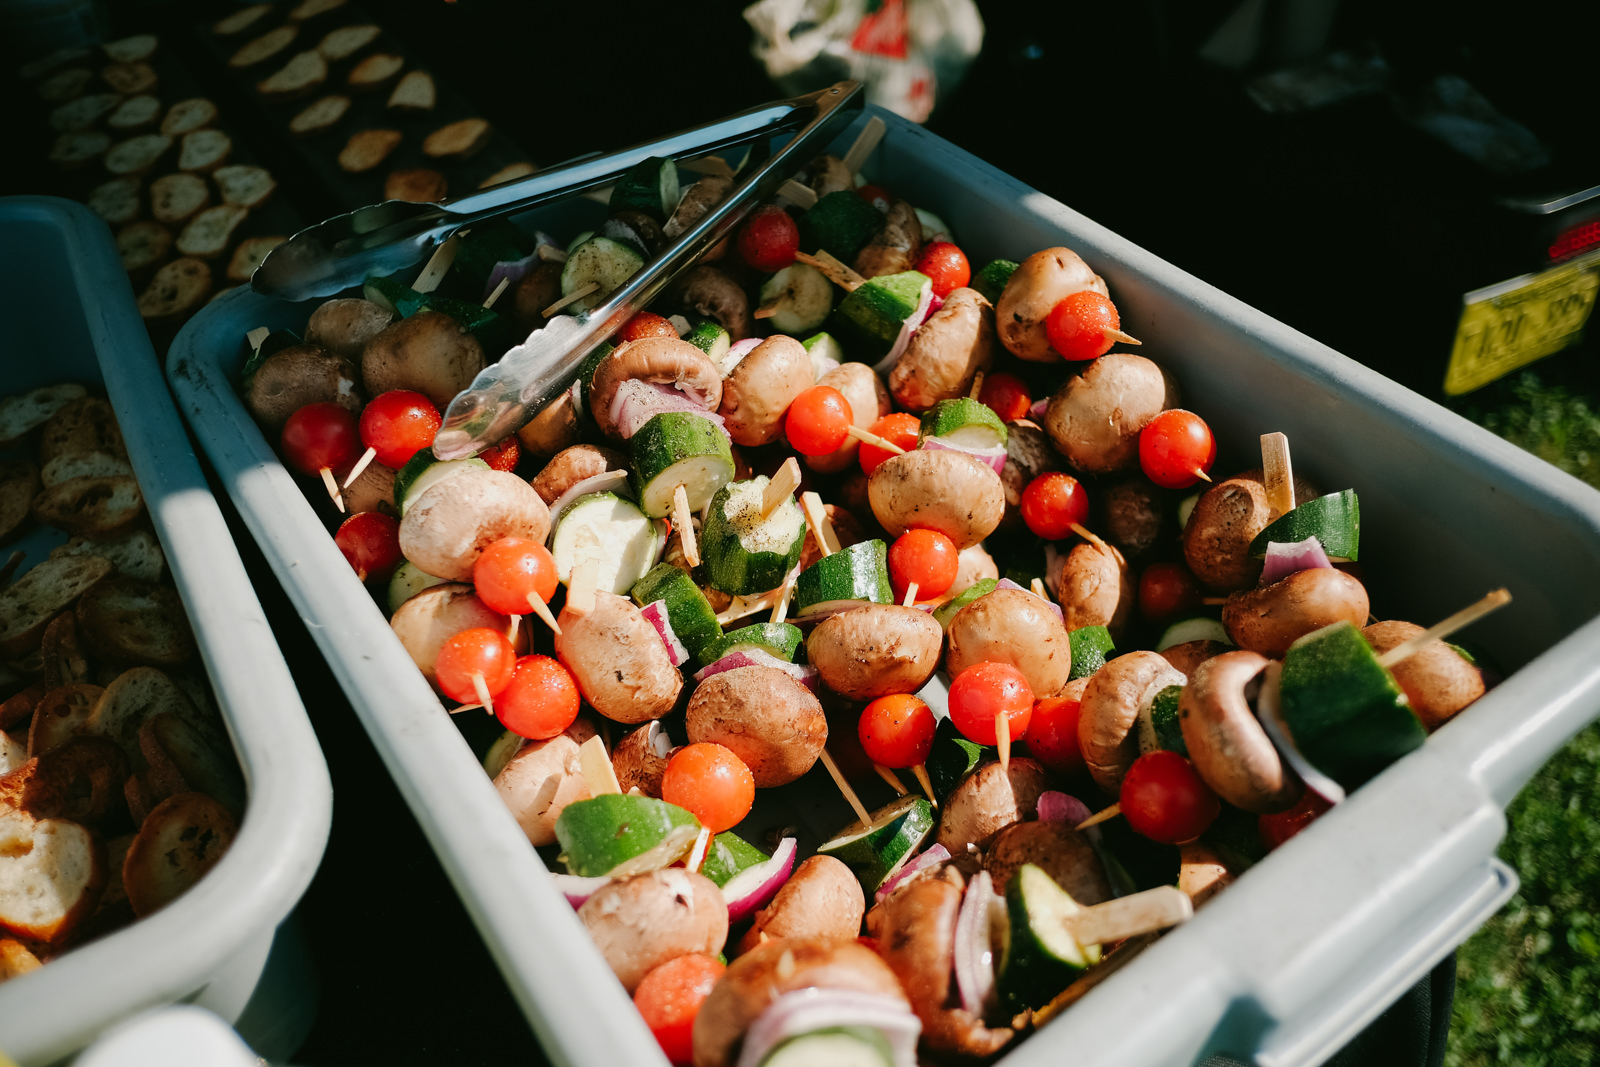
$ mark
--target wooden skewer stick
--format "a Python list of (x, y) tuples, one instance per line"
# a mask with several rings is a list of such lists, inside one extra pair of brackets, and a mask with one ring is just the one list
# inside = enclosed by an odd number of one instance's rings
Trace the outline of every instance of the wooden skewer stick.
[(1188, 895), (1174, 886), (1160, 886), (1155, 888), (1082, 909), (1063, 919), (1063, 925), (1069, 934), (1082, 945), (1103, 944), (1167, 928), (1186, 921), (1193, 916), (1193, 905)]
[(822, 556), (826, 557), (840, 550), (841, 546), (836, 533), (828, 517), (820, 495), (813, 491), (807, 491), (801, 495), (802, 508), (805, 514), (809, 530)]
[(1384, 668), (1389, 668), (1415, 654), (1431, 641), (1441, 639), (1489, 614), (1511, 601), (1511, 595), (1507, 589), (1501, 588), (1491, 592), (1478, 601), (1380, 655), (1377, 660)]
[(437, 247), (411, 287), (415, 292), (426, 294), (434, 292), (453, 264), (460, 242), (460, 234), (452, 236)]
[(692, 514), (687, 497), (686, 487), (681, 484), (675, 487), (673, 495), (672, 522), (679, 533), (685, 559), (692, 568), (700, 565), (701, 559), (692, 524)]
[(852, 292), (867, 282), (864, 277), (825, 250), (819, 250), (814, 256), (801, 252), (796, 254), (796, 260), (812, 267), (824, 274), (829, 280)]
[(515, 647), (518, 635), (522, 619), (522, 615), (512, 615), (507, 629), (506, 636), (507, 640)]
[(736, 595), (728, 607), (717, 615), (718, 622), (725, 625), (731, 622), (773, 607), (778, 597), (784, 590), (780, 588), (771, 590), (752, 600), (748, 600)]
[(551, 611), (547, 603), (534, 592), (530, 592), (527, 599), (532, 613), (536, 615), (558, 636), (562, 636), (562, 630), (557, 620)]
[(1107, 554), (1113, 554), (1113, 550), (1103, 539), (1078, 523), (1074, 523), (1069, 527), (1073, 532)]
[(473, 688), (480, 704), (490, 715), (495, 714), (491, 695), (488, 691), (486, 681), (482, 673), (475, 671), (472, 675)]
[(814, 206), (818, 200), (817, 194), (809, 187), (793, 179), (789, 179), (782, 184), (777, 191), (777, 196), (790, 201), (802, 209), (808, 209)]
[(482, 707), (482, 704), (471, 703), (469, 704), (461, 704), (456, 707), (449, 709), (449, 714), (453, 715), (472, 710), (475, 710)]
[(544, 318), (549, 318), (564, 308), (600, 290), (600, 282), (590, 282), (547, 307), (541, 313)]
[(918, 764), (913, 766), (912, 771), (923, 790), (934, 807), (939, 808), (939, 802), (932, 785), (925, 764)]
[(1142, 345), (1141, 341), (1118, 329), (1107, 328), (1104, 331), (1105, 336), (1115, 341), (1133, 345)]
[(913, 607), (916, 602), (917, 595), (920, 591), (918, 582), (913, 581), (908, 584), (902, 600), (902, 606), (907, 607)]
[(594, 557), (585, 557), (574, 564), (569, 580), (566, 603), (566, 609), (577, 615), (586, 615), (595, 609), (595, 592), (598, 564)]
[(1031, 581), (1030, 586), (1033, 593), (1042, 599), (1049, 600), (1048, 590), (1042, 578), (1035, 577)]
[(253, 353), (258, 353), (265, 340), (270, 334), (270, 330), (266, 327), (259, 327), (248, 332), (246, 335), (247, 342), (250, 346)]
[(680, 338), (684, 336), (690, 331), (690, 324), (686, 317), (678, 314), (675, 314), (667, 317), (669, 322), (677, 333)]
[(995, 725), (998, 752), (1003, 774), (1008, 776), (1011, 741), (1009, 722), (1009, 717), (1006, 712), (1002, 710), (996, 714)]
[(873, 445), (896, 455), (905, 454), (906, 450), (893, 442), (869, 431), (852, 425), (848, 426), (846, 431), (849, 436), (859, 441)]
[(968, 397), (975, 400), (979, 397), (986, 377), (985, 372), (980, 370), (974, 375), (974, 379), (971, 387), (969, 390)]
[(1198, 468), (1196, 468), (1193, 473), (1200, 479), (1211, 485), (1213, 481), (1206, 472)]
[(685, 864), (686, 870), (691, 873), (698, 873), (708, 854), (711, 839), (711, 833), (708, 827), (702, 826), (696, 836), (695, 841)]
[(870, 815), (855, 792), (851, 787), (825, 747), (818, 757), (856, 814), (861, 824), (864, 828), (870, 825), (871, 821)]
[(874, 763), (874, 768), (881, 778), (895, 790), (897, 794), (902, 796), (906, 795), (909, 791), (899, 778), (894, 774), (893, 770), (883, 765)]
[(342, 484), (342, 488), (347, 489), (365, 470), (376, 457), (375, 449), (368, 447), (352, 468)]
[(781, 623), (785, 621), (794, 585), (801, 569), (798, 560), (786, 575), (783, 583), (778, 592), (778, 598), (774, 606), (769, 620), (773, 623)]
[(786, 308), (791, 302), (791, 292), (786, 289), (777, 296), (756, 308), (752, 314), (754, 319), (763, 319), (770, 318)]
[(843, 159), (844, 167), (853, 177), (862, 167), (883, 138), (886, 132), (886, 125), (882, 119), (875, 116), (868, 121)]
[(504, 293), (510, 284), (511, 278), (508, 276), (503, 278), (497, 286), (484, 301), (482, 305), (485, 309), (492, 309), (493, 306)]
[(1260, 440), (1267, 503), (1273, 519), (1289, 512), (1296, 506), (1292, 465), (1287, 437), (1281, 431), (1261, 435)]
[(1226, 597), (1209, 596), (1211, 597), (1202, 597), (1201, 603), (1206, 606), (1217, 606), (1226, 605), (1228, 598)]
[(772, 512), (778, 506), (794, 492), (801, 482), (801, 475), (798, 462), (792, 454), (784, 462), (764, 490), (760, 518), (763, 522)]
[(320, 471), (322, 479), (330, 497), (341, 513), (346, 512), (339, 486), (330, 468), (323, 467)]
[(1121, 814), (1120, 803), (1115, 803), (1081, 822), (1075, 828), (1080, 831), (1087, 828), (1109, 820)]
[(622, 792), (619, 782), (615, 775), (612, 763), (601, 737), (597, 734), (592, 736), (580, 746), (580, 769), (592, 795), (618, 794)]

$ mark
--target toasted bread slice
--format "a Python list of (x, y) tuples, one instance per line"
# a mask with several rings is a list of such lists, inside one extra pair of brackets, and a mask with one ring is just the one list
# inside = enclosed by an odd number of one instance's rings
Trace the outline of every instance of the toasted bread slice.
[(211, 176), (220, 191), (223, 203), (249, 208), (254, 208), (265, 202), (276, 189), (277, 183), (269, 171), (259, 166), (239, 164), (217, 168)]
[(121, 102), (122, 97), (115, 93), (95, 93), (78, 97), (53, 109), (48, 119), (51, 130), (61, 133), (78, 131), (92, 126)]
[(152, 94), (141, 94), (125, 99), (107, 116), (106, 123), (108, 130), (117, 135), (129, 134), (153, 125), (162, 117), (162, 104), (159, 98)]
[(8, 733), (0, 732), (0, 773), (7, 773), (21, 766), (27, 761), (26, 746), (25, 742)]
[(212, 288), (211, 270), (206, 261), (192, 257), (186, 257), (167, 264), (160, 269), (139, 297), (137, 303), (141, 315), (148, 323), (182, 318), (203, 304)]
[(273, 5), (269, 3), (260, 3), (236, 11), (215, 22), (212, 26), (213, 32), (220, 36), (232, 36), (244, 32), (257, 24), (272, 11)]
[(248, 282), (256, 269), (271, 250), (288, 239), (282, 234), (249, 238), (241, 242), (232, 255), (226, 273), (227, 279), (241, 283)]
[(87, 48), (74, 47), (60, 49), (30, 61), (17, 69), (17, 77), (24, 81), (34, 81), (54, 72), (66, 65), (89, 57), (90, 53)]
[(80, 597), (76, 610), (77, 627), (83, 639), (97, 657), (109, 663), (128, 666), (179, 666), (195, 655), (195, 640), (180, 598), (174, 588), (114, 574)]
[(0, 447), (10, 447), (44, 425), (59, 411), (69, 403), (86, 397), (86, 391), (81, 385), (66, 383), (42, 387), (25, 393), (11, 395), (0, 400)]
[(270, 100), (286, 100), (309, 94), (319, 88), (327, 80), (328, 70), (326, 60), (316, 51), (305, 51), (293, 56), (283, 68), (258, 83), (257, 90), (260, 95)]
[(307, 21), (333, 11), (343, 6), (348, 0), (304, 0), (289, 12), (288, 18), (297, 21)]
[(23, 500), (31, 501), (41, 487), (41, 477), (39, 469), (29, 461), (20, 460), (9, 462), (0, 462), (0, 543), (5, 543), (21, 533), (28, 517), (28, 506)]
[(210, 189), (203, 177), (190, 173), (174, 173), (158, 178), (152, 183), (150, 192), (152, 215), (157, 221), (168, 224), (179, 224), (207, 206), (210, 199)]
[(375, 53), (364, 58), (352, 68), (347, 76), (347, 83), (354, 91), (370, 91), (381, 87), (399, 74), (405, 64), (403, 57), (392, 53)]
[(451, 123), (432, 132), (425, 140), (422, 147), (424, 154), (434, 159), (464, 159), (477, 152), (487, 144), (492, 135), (492, 128), (486, 120), (474, 118)]
[(308, 136), (329, 129), (341, 119), (351, 106), (351, 99), (347, 96), (334, 94), (320, 98), (295, 115), (289, 122), (289, 131), (296, 136)]
[(123, 876), (124, 887), (135, 914), (142, 918), (155, 912), (186, 892), (219, 861), (237, 835), (237, 823), (222, 805), (201, 793), (185, 793), (167, 799), (147, 816), (124, 861)]
[(171, 251), (174, 239), (171, 230), (163, 224), (150, 220), (132, 222), (121, 228), (116, 234), (116, 243), (122, 263), (126, 272), (133, 275), (154, 267), (165, 260)]
[(384, 188), (384, 199), (414, 202), (435, 202), (443, 199), (448, 193), (448, 180), (438, 171), (426, 168), (408, 168), (391, 172), (386, 178)]
[(89, 682), (91, 675), (91, 666), (78, 635), (75, 612), (62, 612), (46, 627), (41, 644), (42, 684), (52, 690), (71, 685)]
[(0, 982), (21, 976), (39, 968), (43, 964), (23, 943), (13, 938), (0, 938)]
[(180, 233), (176, 241), (176, 249), (182, 255), (199, 257), (203, 259), (214, 259), (224, 254), (232, 243), (234, 230), (245, 220), (249, 209), (238, 205), (222, 204), (203, 210), (192, 219)]
[(172, 146), (173, 139), (163, 134), (142, 134), (123, 140), (104, 153), (106, 170), (115, 175), (141, 174), (153, 168)]
[(22, 937), (48, 943), (60, 941), (93, 912), (107, 878), (102, 845), (88, 828), (60, 818), (36, 820), (25, 812), (0, 810), (0, 928)]
[(112, 179), (96, 187), (88, 194), (85, 203), (93, 212), (114, 227), (123, 225), (136, 219), (142, 209), (140, 194), (141, 182), (139, 178), (130, 176)]
[(101, 477), (87, 476), (73, 478), (42, 491), (34, 498), (31, 510), (36, 520), (78, 536), (114, 538), (129, 531), (144, 515), (144, 502), (136, 479), (131, 475)]
[(19, 658), (38, 648), (46, 627), (56, 614), (72, 605), (83, 593), (108, 576), (113, 568), (109, 560), (93, 556), (77, 556), (56, 560), (44, 560), (0, 593), (0, 655), (10, 659)]
[(435, 82), (431, 74), (422, 70), (413, 70), (408, 72), (397, 82), (388, 99), (386, 107), (400, 111), (413, 112), (424, 112), (433, 110), (437, 101), (437, 91)]
[(325, 35), (317, 47), (319, 52), (330, 62), (336, 62), (348, 58), (371, 44), (382, 32), (379, 26), (372, 24), (356, 24), (342, 27), (331, 31)]
[(104, 476), (133, 475), (132, 467), (126, 459), (112, 454), (91, 451), (65, 453), (55, 457), (40, 470), (39, 477), (42, 487), (52, 487), (73, 478), (85, 476)]
[(140, 34), (101, 44), (101, 50), (109, 60), (119, 63), (135, 63), (147, 61), (155, 54), (160, 41), (154, 34)]
[(228, 65), (235, 70), (244, 70), (266, 61), (287, 49), (295, 41), (300, 29), (293, 25), (283, 25), (274, 28), (247, 42), (235, 51), (228, 61)]
[(216, 121), (218, 110), (215, 104), (207, 98), (196, 97), (180, 101), (170, 108), (161, 122), (160, 132), (166, 136), (177, 137), (204, 128)]
[(43, 80), (36, 89), (37, 94), (45, 103), (62, 103), (81, 95), (88, 87), (93, 77), (93, 72), (83, 68), (70, 68), (58, 72)]
[(224, 132), (214, 129), (202, 129), (183, 135), (180, 144), (178, 166), (180, 170), (207, 172), (221, 166), (232, 152), (233, 146), (231, 138)]
[(245, 800), (244, 782), (232, 753), (220, 753), (196, 730), (176, 714), (168, 712), (146, 717), (140, 731), (140, 747), (148, 765), (145, 777), (154, 792), (167, 796), (190, 791), (203, 793), (219, 803), (237, 818), (243, 815)]
[(136, 771), (143, 772), (146, 762), (139, 745), (138, 734), (146, 717), (162, 713), (174, 713), (195, 730), (214, 748), (220, 751), (230, 751), (226, 733), (215, 713), (201, 710), (169, 673), (152, 667), (135, 667), (124, 671), (110, 681), (80, 731), (107, 737), (118, 743)]
[(0, 807), (24, 811), (37, 819), (59, 818), (96, 827), (115, 811), (122, 799), (123, 784), (129, 773), (127, 759), (115, 743), (102, 737), (81, 736), (30, 759), (22, 766), (0, 777)]
[(351, 173), (361, 173), (372, 169), (380, 164), (399, 144), (402, 138), (400, 131), (389, 129), (372, 129), (359, 131), (351, 136), (337, 158), (339, 166), (345, 171)]
[(150, 530), (141, 528), (114, 540), (92, 540), (84, 538), (74, 538), (50, 551), (50, 559), (71, 555), (99, 555), (111, 560), (119, 573), (149, 581), (161, 581), (166, 569), (165, 555), (158, 540)]
[[(0, 703), (0, 732), (17, 728), (24, 734), (38, 704), (53, 687), (43, 680), (26, 687), (13, 694)], [(63, 612), (58, 618), (72, 618), (71, 614)]]
[(61, 404), (41, 427), (37, 453), (41, 464), (47, 465), (57, 457), (72, 453), (101, 452), (126, 460), (127, 451), (110, 402), (105, 398), (83, 395)]
[(105, 154), (111, 146), (111, 140), (108, 135), (97, 130), (82, 130), (63, 134), (56, 139), (49, 154), (50, 162), (64, 169), (75, 169), (85, 166)]
[(99, 73), (103, 82), (116, 92), (125, 96), (151, 92), (158, 86), (159, 78), (154, 69), (147, 64), (141, 63), (112, 63), (103, 68)]
[(483, 189), (507, 182), (520, 179), (537, 173), (538, 168), (527, 162), (518, 162), (503, 167), (487, 177), (479, 184), (478, 188)]

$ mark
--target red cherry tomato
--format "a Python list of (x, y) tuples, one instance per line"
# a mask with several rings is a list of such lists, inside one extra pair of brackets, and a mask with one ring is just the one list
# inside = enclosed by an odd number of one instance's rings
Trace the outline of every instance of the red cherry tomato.
[(1052, 347), (1066, 359), (1074, 361), (1094, 359), (1110, 349), (1114, 341), (1105, 331), (1120, 329), (1120, 319), (1115, 307), (1110, 300), (1096, 292), (1086, 290), (1066, 296), (1052, 308), (1046, 319), (1046, 332)]
[(477, 596), (492, 610), (507, 615), (524, 615), (532, 610), (528, 594), (535, 594), (547, 604), (555, 594), (559, 582), (555, 563), (551, 554), (542, 544), (525, 538), (509, 536), (491, 543), (483, 549), (473, 567), (473, 582)]
[(1008, 423), (1027, 416), (1033, 403), (1026, 384), (1021, 378), (1006, 372), (995, 372), (986, 376), (979, 395), (979, 401), (993, 410), (1003, 422)]
[(1207, 424), (1197, 415), (1182, 409), (1170, 409), (1158, 413), (1141, 431), (1139, 439), (1140, 464), (1147, 477), (1157, 485), (1166, 488), (1185, 488), (1198, 482), (1214, 463), (1217, 450), (1215, 440)]
[(1295, 806), (1281, 813), (1261, 815), (1258, 820), (1258, 830), (1263, 843), (1270, 849), (1275, 849), (1304, 829), (1333, 806), (1324, 798), (1308, 788)]
[(411, 390), (390, 390), (373, 398), (362, 411), (359, 423), (360, 436), (364, 445), (374, 451), (378, 462), (395, 469), (402, 467), (422, 448), (430, 447), (443, 421), (439, 411), (426, 396)]
[(855, 191), (858, 196), (881, 212), (887, 213), (893, 199), (887, 191), (876, 185), (871, 183), (856, 187)]
[(1063, 472), (1047, 472), (1032, 480), (1023, 491), (1020, 508), (1024, 522), (1035, 535), (1050, 540), (1059, 540), (1071, 534), (1073, 524), (1082, 524), (1088, 515), (1089, 507), (1087, 493), (1077, 479)]
[(790, 445), (801, 454), (809, 456), (824, 456), (838, 450), (848, 438), (848, 429), (854, 419), (851, 405), (841, 392), (828, 386), (816, 385), (799, 394), (791, 403), (785, 416), (785, 434)]
[(1161, 750), (1148, 753), (1134, 762), (1123, 779), (1119, 798), (1123, 814), (1135, 831), (1157, 842), (1172, 844), (1193, 840), (1206, 830), (1220, 813), (1220, 801), (1187, 759), (1177, 753)]
[(687, 1067), (693, 1060), (693, 1026), (702, 1004), (726, 968), (714, 957), (703, 954), (690, 954), (674, 958), (658, 966), (645, 975), (634, 995), (635, 1005), (669, 1061), (676, 1067)]
[[(920, 420), (915, 416), (904, 412), (889, 414), (878, 419), (869, 429), (871, 433), (896, 445), (906, 451), (915, 450), (918, 446)], [(863, 472), (870, 476), (879, 464), (892, 457), (896, 453), (863, 441), (858, 451), (858, 459)]]
[(513, 472), (520, 458), (520, 447), (517, 438), (513, 435), (479, 452), (476, 457), (485, 462), (491, 469), (509, 473)]
[(1156, 562), (1146, 567), (1140, 576), (1137, 597), (1140, 614), (1148, 621), (1156, 623), (1164, 622), (1199, 607), (1204, 594), (1198, 581), (1184, 564), (1173, 562)]
[(481, 676), (488, 696), (497, 696), (510, 682), (517, 658), (514, 648), (504, 634), (486, 627), (475, 627), (455, 633), (442, 644), (435, 663), (435, 676), (441, 690), (451, 699), (464, 703), (475, 703), (479, 701), (476, 679)]
[(335, 471), (349, 468), (361, 454), (356, 417), (336, 402), (326, 401), (306, 405), (290, 415), (283, 428), (280, 441), (286, 459), (299, 473), (316, 476), (324, 469)]
[(774, 205), (769, 205), (759, 209), (751, 215), (739, 232), (736, 245), (741, 256), (752, 268), (767, 272), (775, 272), (793, 263), (799, 248), (798, 228), (793, 218), (783, 209)]
[(667, 318), (653, 312), (643, 311), (636, 314), (626, 322), (618, 334), (619, 343), (653, 337), (678, 338), (677, 330)]
[(931, 278), (933, 294), (943, 299), (954, 289), (966, 286), (971, 278), (970, 264), (959, 247), (949, 241), (934, 241), (924, 247), (913, 269)]
[(912, 581), (919, 586), (918, 599), (925, 600), (938, 596), (947, 590), (955, 580), (959, 568), (958, 549), (946, 535), (930, 529), (913, 529), (895, 540), (888, 550), (887, 565), (897, 598), (901, 598)]
[(948, 696), (948, 707), (951, 720), (963, 736), (982, 745), (997, 744), (996, 719), (1003, 713), (1006, 717), (1011, 738), (1015, 741), (1022, 739), (1028, 731), (1034, 702), (1031, 689), (1021, 672), (1009, 664), (990, 661), (972, 665), (961, 672), (951, 684)]
[(374, 511), (353, 514), (341, 524), (333, 539), (362, 582), (370, 579), (385, 583), (402, 560), (398, 534), (398, 521), (391, 516)]
[(865, 707), (858, 722), (858, 736), (863, 749), (876, 764), (895, 769), (912, 767), (926, 762), (932, 746), (937, 725), (936, 718), (925, 702), (908, 693), (877, 698)]
[(690, 811), (711, 833), (720, 833), (736, 825), (748, 814), (753, 803), (755, 785), (752, 773), (740, 758), (727, 748), (715, 743), (701, 742), (685, 746), (673, 753), (662, 778), (662, 799)]
[(1048, 697), (1035, 702), (1025, 741), (1030, 754), (1050, 770), (1066, 775), (1073, 774), (1085, 768), (1078, 738), (1078, 724), (1081, 700), (1065, 697)]
[(509, 683), (495, 697), (495, 713), (502, 725), (518, 735), (533, 740), (544, 740), (555, 737), (572, 725), (580, 711), (580, 693), (572, 676), (558, 660), (542, 655), (529, 655), (516, 660)]

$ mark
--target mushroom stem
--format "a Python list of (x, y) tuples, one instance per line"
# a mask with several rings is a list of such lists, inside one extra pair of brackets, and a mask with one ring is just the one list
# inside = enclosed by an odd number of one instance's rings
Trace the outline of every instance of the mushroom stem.
[(794, 456), (789, 456), (784, 462), (764, 490), (760, 518), (763, 522), (783, 500), (789, 497), (800, 484), (801, 478), (798, 462)]
[(927, 797), (935, 808), (939, 808), (939, 801), (931, 783), (925, 764), (920, 763), (913, 766), (912, 771)]
[(1079, 944), (1104, 944), (1174, 926), (1193, 917), (1193, 905), (1188, 895), (1174, 886), (1161, 886), (1083, 909), (1063, 918), (1063, 926)]
[(325, 486), (330, 497), (340, 512), (346, 512), (339, 486), (330, 468), (320, 468), (320, 473)]
[(1481, 599), (1384, 653), (1378, 657), (1379, 664), (1386, 668), (1390, 668), (1420, 651), (1429, 642), (1443, 638), (1489, 614), (1511, 601), (1508, 589), (1502, 588), (1491, 592)]
[(861, 825), (865, 828), (871, 824), (870, 815), (824, 746), (818, 757), (856, 814)]
[(530, 591), (527, 599), (532, 612), (538, 616), (556, 635), (560, 636), (562, 632), (561, 628), (557, 620), (550, 610), (548, 604), (534, 592)]
[(883, 780), (901, 796), (906, 795), (909, 791), (893, 770), (882, 764), (874, 763), (874, 769)]
[(845, 430), (849, 436), (861, 442), (870, 444), (896, 455), (905, 454), (907, 450), (888, 440), (867, 430), (851, 425)]
[(1292, 466), (1287, 436), (1280, 432), (1260, 435), (1263, 466), (1263, 477), (1268, 505), (1273, 520), (1294, 509), (1296, 505)]
[(1080, 831), (1087, 828), (1109, 820), (1121, 814), (1121, 807), (1119, 802), (1114, 804), (1091, 816), (1077, 825), (1076, 829)]
[(548, 319), (565, 307), (598, 291), (601, 285), (597, 282), (590, 282), (547, 307), (541, 313), (543, 317)]
[(352, 468), (342, 484), (342, 489), (347, 489), (365, 470), (376, 457), (375, 448), (368, 447)]
[(699, 567), (701, 560), (692, 525), (692, 515), (687, 496), (686, 487), (681, 484), (675, 487), (673, 495), (672, 520), (679, 533), (685, 561), (692, 567)]

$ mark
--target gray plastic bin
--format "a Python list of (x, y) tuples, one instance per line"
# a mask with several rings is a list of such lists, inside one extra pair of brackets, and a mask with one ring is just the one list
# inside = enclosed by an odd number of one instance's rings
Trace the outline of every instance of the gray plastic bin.
[[(147, 506), (197, 638), (202, 657), (249, 786), (248, 806), (237, 838), (225, 857), (191, 892), (156, 914), (0, 986), (0, 1050), (25, 1067), (53, 1062), (82, 1048), (109, 1026), (156, 1005), (190, 999), (235, 1022), (259, 986), (277, 931), (309, 884), (324, 851), (330, 827), (331, 789), (327, 769), (304, 708), (168, 391), (106, 225), (83, 206), (54, 198), (22, 197), (0, 200), (0, 356), (7, 394), (62, 380), (103, 385), (115, 408)], [(45, 557), (66, 535), (37, 528), (17, 545), (28, 553), (23, 570)], [(308, 1011), (290, 1034), (277, 1019), (261, 1019), (264, 1030), (251, 1036), (263, 1044), (302, 1037)]]
[[(1492, 856), (1504, 829), (1503, 807), (1535, 769), (1600, 710), (1600, 493), (1174, 267), (918, 127), (880, 111), (889, 133), (865, 169), (871, 179), (945, 218), (975, 265), (1061, 243), (1076, 249), (1109, 281), (1127, 329), (1181, 382), (1189, 405), (1216, 428), (1224, 456), (1251, 457), (1259, 433), (1283, 430), (1292, 439), (1297, 469), (1328, 489), (1356, 486), (1362, 497), (1365, 572), (1377, 614), (1433, 622), (1500, 584), (1514, 592), (1514, 604), (1469, 631), (1515, 673), (1469, 711), (1246, 875), (1228, 891), (1003, 1059), (1011, 1067), (1077, 1062), (1104, 1065), (1189, 1064), (1216, 1050), (1274, 1065), (1319, 1063), (1469, 934), (1513, 892), (1516, 876)], [(303, 325), (313, 305), (282, 305), (242, 291), (217, 302), (184, 328), (167, 366), (183, 410), (323, 648), (554, 1061), (565, 1064), (662, 1063), (650, 1038), (461, 739), (234, 393), (247, 329)], [(815, 805), (837, 804), (837, 826), (849, 817), (821, 771), (814, 773)]]

